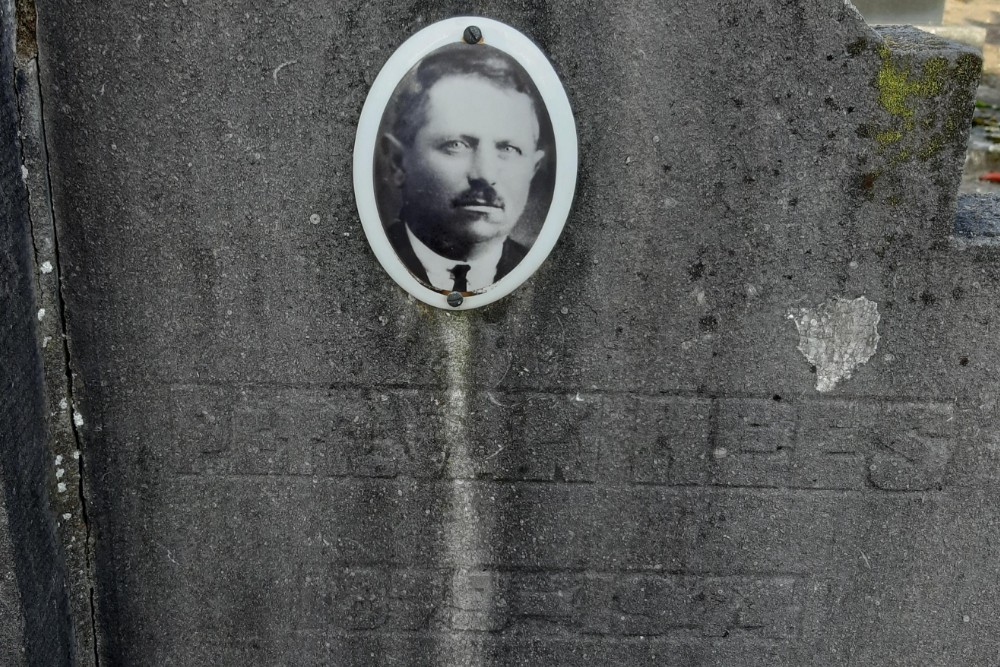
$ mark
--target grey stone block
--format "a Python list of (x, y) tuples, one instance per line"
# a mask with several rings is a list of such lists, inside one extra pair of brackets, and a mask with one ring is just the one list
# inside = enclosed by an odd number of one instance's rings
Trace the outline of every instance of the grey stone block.
[(15, 90), (14, 14), (9, 2), (0, 4), (0, 144), (4, 149), (0, 154), (0, 347), (4, 352), (4, 361), (0, 366), (0, 481), (3, 491), (0, 501), (0, 663), (15, 665), (30, 664), (73, 665), (77, 655), (66, 591), (66, 576), (48, 493), (49, 469), (42, 363), (35, 326), (47, 313), (36, 304), (30, 220), (20, 148), (18, 101)]
[(10, 536), (5, 507), (0, 506), (0, 614), (0, 664), (17, 666), (26, 664), (24, 629), (24, 615), (22, 611), (21, 598), (18, 586), (14, 551)]
[(988, 245), (996, 243), (1000, 233), (1000, 195), (993, 195), (989, 194), (975, 195), (970, 194), (959, 197), (958, 208), (955, 220), (955, 236), (959, 242)]
[[(170, 3), (136, 9), (40, 0), (39, 67), (60, 268), (95, 560), (98, 649), (106, 664), (776, 665), (988, 663), (997, 653), (996, 603), (977, 584), (994, 576), (996, 457), (993, 323), (1000, 280), (992, 247), (951, 244), (957, 191), (980, 60), (971, 50), (911, 29), (873, 30), (841, 0), (803, 2), (547, 3), (308, 5)], [(371, 82), (394, 48), (418, 28), (461, 11), (482, 13), (520, 28), (551, 56), (576, 112), (581, 154), (577, 199), (563, 236), (547, 263), (515, 294), (478, 312), (446, 313), (419, 306), (392, 284), (369, 252), (354, 210), (350, 168), (355, 124)], [(878, 340), (869, 356), (821, 391), (791, 315), (864, 296), (878, 310)], [(830, 336), (831, 355), (850, 353), (856, 341)]]
[(942, 19), (945, 4), (945, 0), (858, 0), (853, 3), (864, 16), (868, 22), (880, 24), (940, 24)]

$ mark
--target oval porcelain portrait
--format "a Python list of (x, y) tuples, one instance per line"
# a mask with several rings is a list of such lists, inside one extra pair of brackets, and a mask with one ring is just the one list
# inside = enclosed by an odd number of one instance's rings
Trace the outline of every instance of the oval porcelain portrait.
[(549, 61), (527, 37), (502, 23), (479, 17), (458, 17), (435, 23), (412, 36), (389, 59), (370, 90), (359, 121), (354, 154), (354, 187), (361, 221), (375, 256), (396, 283), (419, 300), (442, 309), (477, 308), (509, 294), (532, 275), (554, 247), (570, 210), (576, 182), (577, 144), (575, 125), (566, 95)]

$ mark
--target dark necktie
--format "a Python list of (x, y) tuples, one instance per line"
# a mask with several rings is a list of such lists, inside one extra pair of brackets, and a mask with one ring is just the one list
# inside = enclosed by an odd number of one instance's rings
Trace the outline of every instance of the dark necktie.
[(468, 272), (470, 269), (470, 265), (464, 264), (459, 264), (449, 269), (454, 279), (453, 291), (460, 292), (465, 292), (468, 290), (468, 286), (466, 277)]

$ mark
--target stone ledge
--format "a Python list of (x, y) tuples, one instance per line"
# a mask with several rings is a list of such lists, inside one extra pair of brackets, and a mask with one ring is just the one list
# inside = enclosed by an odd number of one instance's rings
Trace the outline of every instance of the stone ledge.
[(961, 247), (966, 245), (981, 246), (995, 246), (1000, 245), (1000, 194), (969, 194), (959, 197), (954, 229), (953, 241)]

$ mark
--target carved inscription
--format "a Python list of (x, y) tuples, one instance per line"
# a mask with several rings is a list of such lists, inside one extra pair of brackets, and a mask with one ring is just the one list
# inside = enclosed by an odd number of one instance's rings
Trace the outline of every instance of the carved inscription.
[(797, 481), (800, 486), (826, 488), (861, 488), (868, 484), (877, 489), (900, 491), (928, 490), (941, 488), (947, 466), (955, 446), (955, 410), (952, 404), (908, 403), (863, 404), (846, 401), (816, 401), (806, 403), (801, 410), (799, 443), (801, 466)]
[(265, 387), (225, 388), (184, 385), (172, 388), (175, 403), (173, 431), (184, 445), (174, 465), (178, 473), (217, 475), (282, 475), (324, 477), (450, 477), (504, 481), (610, 482), (662, 485), (908, 491), (939, 489), (955, 444), (954, 405), (939, 403), (813, 399), (797, 402), (768, 398), (690, 398), (621, 394), (472, 392), (468, 398), (468, 428), (463, 430), (465, 456), (458, 465), (447, 466), (450, 454), (444, 419), (450, 418), (431, 390), (331, 390)]
[[(764, 639), (790, 639), (800, 635), (804, 617), (817, 613), (826, 589), (810, 578), (790, 576), (710, 577), (664, 574), (566, 573), (517, 573), (492, 571), (446, 572), (415, 569), (387, 571), (362, 567), (302, 573), (303, 608), (312, 611), (307, 627), (345, 631), (371, 630), (507, 632), (529, 631), (541, 634), (574, 633), (627, 636), (680, 636), (727, 637), (737, 633)], [(462, 577), (460, 599), (450, 599), (445, 590), (451, 577)]]

